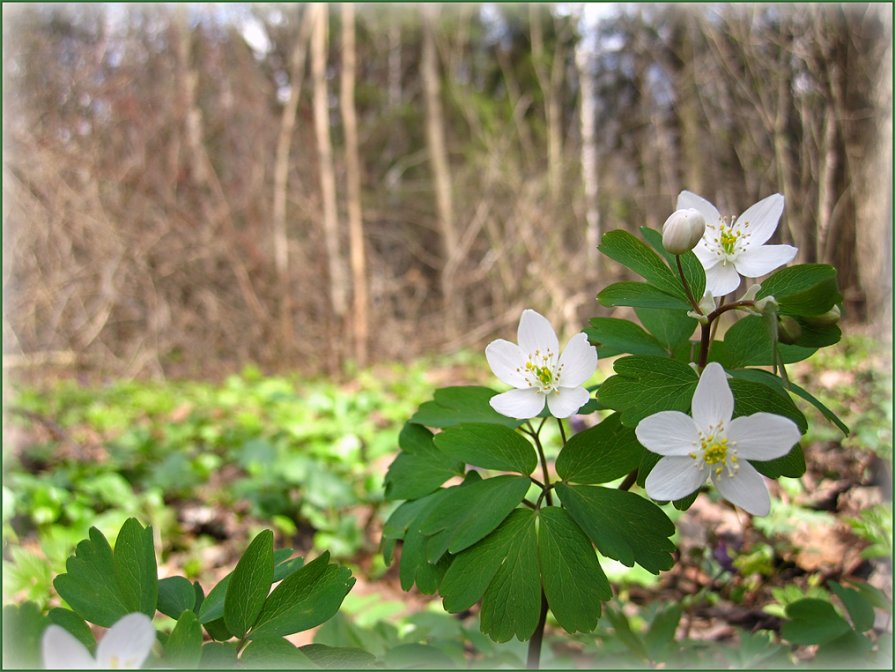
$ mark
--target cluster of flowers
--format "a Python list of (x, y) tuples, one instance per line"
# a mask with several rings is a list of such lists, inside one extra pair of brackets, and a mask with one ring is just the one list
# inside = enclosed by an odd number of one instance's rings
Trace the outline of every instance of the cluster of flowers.
[[(768, 490), (761, 475), (747, 460), (770, 460), (787, 454), (801, 435), (792, 420), (765, 412), (733, 419), (734, 399), (722, 365), (710, 362), (702, 372), (691, 403), (691, 416), (677, 411), (661, 411), (642, 420), (635, 429), (638, 441), (648, 450), (662, 456), (645, 481), (647, 494), (658, 501), (675, 500), (688, 496), (710, 479), (724, 498), (753, 515), (766, 515), (770, 509)], [(751, 206), (739, 217), (723, 217), (712, 203), (686, 190), (678, 196), (677, 209), (663, 225), (663, 246), (677, 256), (692, 249), (706, 271), (706, 293), (699, 305), (714, 305), (713, 297), (722, 297), (740, 287), (740, 275), (751, 278), (762, 276), (793, 259), (798, 249), (787, 245), (764, 245), (777, 228), (785, 199), (777, 193)], [(560, 355), (557, 336), (548, 320), (533, 310), (524, 310), (518, 326), (518, 344), (500, 338), (486, 347), (486, 358), (495, 376), (515, 389), (493, 396), (490, 403), (497, 412), (518, 419), (531, 419), (543, 411), (545, 403), (553, 417), (566, 418), (578, 411), (587, 401), (590, 393), (582, 386), (596, 371), (598, 355), (583, 332), (575, 335)], [(753, 297), (758, 286), (754, 285), (746, 294)]]

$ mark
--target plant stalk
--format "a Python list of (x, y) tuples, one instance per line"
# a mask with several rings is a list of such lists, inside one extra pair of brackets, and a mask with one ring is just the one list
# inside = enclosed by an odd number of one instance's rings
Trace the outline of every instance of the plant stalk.
[(533, 634), (529, 644), (527, 662), (527, 669), (539, 669), (540, 665), (540, 657), (548, 607), (546, 597), (542, 587), (541, 594), (541, 610), (538, 624)]

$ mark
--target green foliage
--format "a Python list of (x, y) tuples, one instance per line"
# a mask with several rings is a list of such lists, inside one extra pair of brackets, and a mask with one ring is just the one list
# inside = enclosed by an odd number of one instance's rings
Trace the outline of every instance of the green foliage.
[(637, 440), (633, 429), (622, 425), (619, 413), (613, 413), (598, 424), (571, 437), (556, 460), (556, 472), (565, 481), (582, 484), (599, 484), (608, 482), (626, 475), (638, 467), (646, 452)]
[(616, 375), (609, 378), (602, 384), (598, 392), (598, 400), (607, 407), (620, 411), (622, 424), (633, 428), (644, 418), (655, 413), (668, 410), (687, 411), (699, 378), (688, 365), (666, 358), (649, 356), (622, 357), (613, 364)]
[(85, 620), (108, 628), (126, 614), (139, 611), (151, 616), (155, 611), (158, 591), (156, 566), (151, 527), (143, 528), (136, 519), (129, 519), (121, 529), (114, 553), (106, 538), (95, 528), (90, 529), (90, 538), (79, 543), (75, 554), (66, 562), (67, 573), (56, 577), (53, 583), (60, 596)]
[(521, 421), (506, 417), (493, 410), (488, 402), (497, 392), (485, 387), (450, 387), (437, 390), (432, 401), (424, 402), (411, 418), (410, 422), (431, 427), (446, 428), (457, 424), (474, 422), (501, 425), (512, 428), (519, 427)]
[(274, 569), (273, 546), (273, 532), (266, 530), (255, 537), (242, 557), (231, 575), (224, 599), (224, 622), (229, 632), (239, 638), (243, 638), (248, 630), (253, 626), (265, 602), (273, 579)]
[(442, 453), (461, 462), (486, 469), (509, 471), (517, 472), (524, 475), (530, 474), (537, 466), (537, 455), (532, 445), (517, 433), (503, 426), (478, 423), (466, 423), (449, 428), (435, 437), (434, 443)]

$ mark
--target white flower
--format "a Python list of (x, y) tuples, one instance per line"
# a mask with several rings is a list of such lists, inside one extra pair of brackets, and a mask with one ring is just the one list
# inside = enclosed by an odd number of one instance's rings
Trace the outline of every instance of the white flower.
[(498, 378), (516, 389), (491, 397), (490, 404), (498, 413), (518, 419), (534, 418), (543, 410), (545, 401), (553, 417), (566, 418), (578, 410), (589, 400), (589, 393), (582, 385), (595, 371), (598, 359), (596, 349), (588, 343), (586, 334), (581, 333), (574, 335), (560, 357), (558, 339), (549, 321), (537, 312), (526, 308), (522, 314), (518, 329), (518, 345), (503, 339), (494, 340), (486, 347), (486, 358), (492, 370)]
[(669, 252), (676, 255), (683, 254), (693, 249), (704, 236), (706, 225), (704, 217), (698, 210), (691, 208), (677, 210), (668, 217), (662, 228), (662, 237), (663, 247)]
[(112, 626), (98, 644), (95, 659), (83, 644), (65, 629), (55, 624), (49, 625), (43, 633), (42, 642), (43, 665), (47, 669), (139, 669), (146, 659), (156, 638), (156, 633), (150, 618), (143, 613), (135, 612), (122, 617)]
[(784, 197), (779, 194), (772, 195), (751, 206), (738, 217), (722, 217), (714, 205), (692, 192), (682, 191), (678, 196), (677, 209), (692, 208), (701, 213), (706, 223), (705, 235), (693, 250), (706, 270), (706, 288), (717, 297), (722, 297), (738, 288), (741, 281), (739, 275), (752, 278), (764, 275), (793, 259), (797, 253), (797, 248), (787, 245), (764, 245), (776, 230), (784, 205)]
[(709, 476), (724, 498), (753, 515), (766, 515), (770, 509), (770, 499), (762, 476), (747, 460), (770, 460), (787, 454), (801, 436), (795, 423), (784, 417), (764, 412), (732, 419), (734, 400), (722, 366), (713, 362), (705, 367), (692, 399), (692, 417), (678, 411), (663, 411), (643, 419), (635, 430), (638, 441), (649, 450), (663, 456), (647, 477), (645, 484), (647, 494), (656, 501), (681, 499), (697, 490)]

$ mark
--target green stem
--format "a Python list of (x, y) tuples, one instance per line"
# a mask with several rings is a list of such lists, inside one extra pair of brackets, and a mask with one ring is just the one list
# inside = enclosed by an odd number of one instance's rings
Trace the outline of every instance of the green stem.
[(676, 263), (682, 283), (689, 301), (695, 312), (699, 314), (703, 314), (698, 302), (695, 298), (690, 287), (683, 270), (680, 255), (675, 255)]
[(562, 442), (562, 446), (565, 447), (567, 441), (563, 422), (560, 418), (556, 418), (560, 433)]
[(623, 482), (619, 486), (619, 490), (628, 491), (636, 482), (638, 474), (638, 469), (635, 469), (628, 474)]
[(541, 610), (538, 624), (533, 634), (529, 644), (527, 662), (527, 669), (539, 669), (540, 665), (540, 657), (548, 607), (546, 597), (542, 587), (541, 594)]
[(552, 506), (552, 498), (549, 491), (551, 487), (547, 463), (544, 451), (539, 438), (539, 433), (533, 437), (535, 445), (539, 458), (543, 475), (544, 484), (542, 486), (543, 489), (542, 494), (545, 498), (548, 506)]

